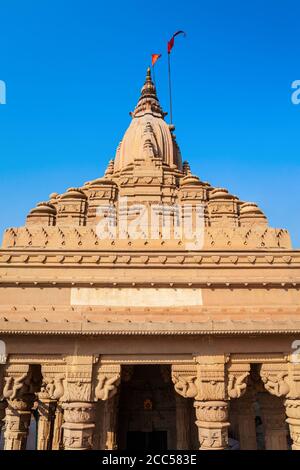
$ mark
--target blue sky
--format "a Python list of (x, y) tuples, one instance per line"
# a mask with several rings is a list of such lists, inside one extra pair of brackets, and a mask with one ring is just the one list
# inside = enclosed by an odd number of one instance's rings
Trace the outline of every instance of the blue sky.
[(129, 113), (135, 106), (152, 52), (160, 52), (164, 55), (157, 65), (156, 73), (158, 93), (164, 109), (168, 111), (167, 61), (166, 44), (172, 33), (179, 29), (186, 30), (187, 38), (177, 38), (172, 56), (174, 106), (173, 111), (177, 137), (184, 159), (189, 160), (194, 173), (215, 186), (225, 187), (244, 200), (257, 202), (267, 215), (272, 226), (289, 228), (295, 247), (300, 247), (299, 209), (300, 205), (300, 107), (291, 103), (291, 83), (300, 78), (299, 42), (300, 1), (274, 0), (157, 1), (145, 2), (134, 0), (106, 2), (94, 0), (0, 0), (0, 79), (7, 83), (7, 105), (0, 105), (0, 154), (1, 166), (0, 205), (0, 233), (5, 227), (23, 225), (27, 212), (39, 202), (46, 200), (51, 192), (64, 192), (67, 188), (80, 186), (86, 181), (101, 176), (130, 121)]

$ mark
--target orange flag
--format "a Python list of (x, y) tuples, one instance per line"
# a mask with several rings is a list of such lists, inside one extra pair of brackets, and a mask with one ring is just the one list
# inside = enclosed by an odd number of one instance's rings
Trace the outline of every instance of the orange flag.
[(152, 66), (154, 66), (157, 61), (161, 56), (161, 54), (152, 54)]

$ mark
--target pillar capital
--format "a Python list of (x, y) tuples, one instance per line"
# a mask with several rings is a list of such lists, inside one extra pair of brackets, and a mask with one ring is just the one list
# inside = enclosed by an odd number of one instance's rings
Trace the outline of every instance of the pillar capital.
[(93, 401), (92, 393), (93, 377), (93, 367), (96, 359), (92, 356), (86, 356), (75, 355), (65, 357), (66, 364), (65, 373), (65, 378), (63, 381), (63, 394), (61, 398), (61, 402), (89, 402)]
[(197, 394), (195, 399), (199, 401), (214, 400), (227, 400), (226, 371), (225, 365), (228, 360), (227, 355), (200, 356), (194, 357), (197, 365), (197, 379), (196, 383), (197, 387)]
[(240, 397), (245, 393), (250, 372), (250, 364), (246, 363), (231, 362), (226, 354), (217, 356), (197, 356), (194, 363), (186, 364), (172, 364), (172, 380), (177, 393), (186, 398), (194, 398), (197, 400), (226, 400)]

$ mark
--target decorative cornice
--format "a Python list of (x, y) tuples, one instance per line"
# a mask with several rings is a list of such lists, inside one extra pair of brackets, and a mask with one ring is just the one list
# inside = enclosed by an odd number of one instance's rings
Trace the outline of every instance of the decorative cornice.
[(193, 330), (133, 330), (92, 330), (94, 331), (84, 330), (72, 331), (55, 329), (51, 330), (20, 330), (16, 329), (4, 330), (0, 328), (0, 333), (3, 335), (18, 335), (29, 336), (33, 335), (58, 336), (207, 336), (211, 335), (218, 336), (236, 336), (279, 335), (292, 335), (300, 333), (300, 327), (297, 329), (292, 329), (254, 330), (201, 330), (197, 329)]
[(193, 251), (157, 249), (135, 250), (131, 249), (127, 251), (114, 249), (110, 251), (104, 250), (92, 250), (86, 251), (72, 250), (20, 249), (0, 249), (0, 267), (17, 266), (43, 266), (48, 265), (52, 267), (61, 266), (73, 266), (94, 268), (116, 266), (136, 267), (141, 265), (145, 268), (177, 267), (184, 268), (199, 266), (207, 268), (224, 267), (246, 267), (250, 269), (254, 267), (270, 267), (274, 268), (281, 267), (300, 267), (300, 250), (252, 250), (229, 250), (223, 251), (217, 250)]

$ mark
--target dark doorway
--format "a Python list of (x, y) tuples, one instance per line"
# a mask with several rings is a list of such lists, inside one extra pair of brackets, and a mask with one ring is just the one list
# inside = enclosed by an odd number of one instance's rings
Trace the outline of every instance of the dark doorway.
[(123, 374), (120, 389), (118, 412), (118, 427), (117, 442), (119, 450), (140, 450), (147, 451), (154, 450), (158, 451), (176, 448), (176, 412), (175, 393), (173, 384), (171, 380), (171, 371), (169, 366), (151, 365), (141, 366), (137, 365), (127, 370), (123, 368)]
[(154, 431), (150, 432), (127, 432), (127, 450), (152, 451), (162, 451), (167, 450), (167, 431)]

